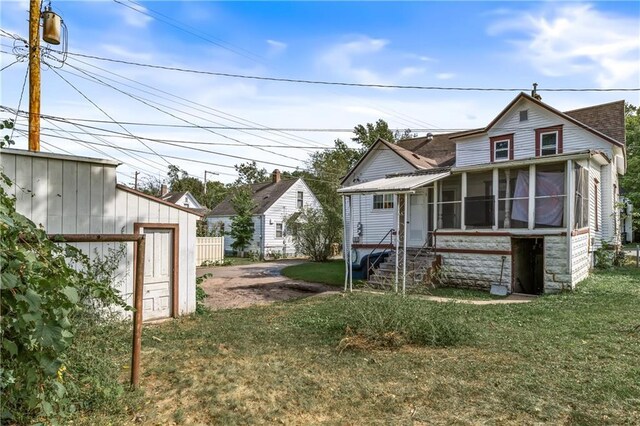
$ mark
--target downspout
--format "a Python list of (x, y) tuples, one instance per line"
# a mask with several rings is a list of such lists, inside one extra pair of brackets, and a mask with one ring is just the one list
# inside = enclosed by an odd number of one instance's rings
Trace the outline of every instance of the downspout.
[(261, 217), (261, 249), (260, 247), (261, 253), (261, 258), (265, 260), (266, 239), (266, 218), (265, 214), (262, 214)]

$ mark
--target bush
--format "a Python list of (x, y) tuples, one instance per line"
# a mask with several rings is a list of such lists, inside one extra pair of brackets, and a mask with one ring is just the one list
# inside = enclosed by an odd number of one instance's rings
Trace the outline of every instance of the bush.
[[(113, 304), (125, 306), (108, 278), (104, 278), (109, 268), (94, 262), (74, 247), (56, 244), (49, 240), (45, 232), (15, 210), (15, 200), (0, 186), (0, 295), (0, 335), (2, 342), (0, 349), (0, 413), (2, 422), (28, 423), (38, 419), (51, 419), (60, 418), (74, 412), (73, 395), (79, 392), (79, 377), (69, 374), (74, 368), (70, 347), (82, 324), (90, 325)], [(2, 173), (2, 183), (11, 184), (8, 178)]]
[(214, 275), (210, 273), (208, 273), (196, 278), (196, 314), (203, 314), (207, 312), (207, 308), (204, 304), (204, 301), (208, 296), (205, 291), (202, 287), (202, 283), (207, 279)]
[(435, 303), (394, 295), (360, 295), (351, 299), (348, 311), (347, 325), (344, 338), (339, 345), (340, 349), (397, 348), (407, 344), (426, 346), (443, 347), (461, 344), (470, 340), (471, 336), (470, 329), (463, 322), (465, 315), (462, 307), (454, 303)]
[(342, 227), (340, 222), (331, 215), (325, 214), (322, 209), (303, 208), (298, 215), (294, 215), (289, 218), (286, 223), (286, 227), (294, 242), (297, 252), (307, 256), (312, 260), (318, 262), (325, 262), (332, 253), (332, 245), (339, 240), (342, 234)]

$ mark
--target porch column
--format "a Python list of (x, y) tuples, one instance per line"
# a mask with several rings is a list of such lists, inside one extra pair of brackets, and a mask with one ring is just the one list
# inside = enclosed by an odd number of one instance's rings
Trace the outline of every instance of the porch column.
[(467, 196), (467, 172), (463, 172), (461, 176), (461, 219), (460, 217), (461, 223), (461, 230), (465, 230), (466, 229), (465, 222), (465, 199)]
[(403, 247), (403, 264), (402, 287), (402, 292), (403, 296), (405, 295), (406, 285), (406, 258), (407, 236), (407, 231), (408, 205), (407, 198), (408, 194), (404, 194), (404, 212)]
[(565, 183), (566, 181), (565, 190), (565, 212), (567, 235), (567, 271), (570, 277), (570, 284), (573, 289), (573, 274), (572, 265), (573, 261), (572, 244), (572, 236), (573, 226), (575, 221), (574, 217), (575, 195), (575, 174), (573, 171), (573, 160), (567, 160), (565, 171)]
[(499, 212), (499, 200), (498, 202), (499, 194), (499, 172), (497, 168), (493, 168), (493, 182), (492, 187), (493, 185), (494, 205), (494, 221), (493, 230), (498, 230)]
[(348, 282), (349, 273), (350, 267), (349, 256), (350, 250), (348, 250), (347, 238), (348, 238), (347, 210), (346, 197), (344, 194), (342, 197), (343, 229), (343, 256), (345, 263), (345, 269), (344, 290), (346, 293)]
[(350, 212), (349, 229), (349, 291), (352, 292), (353, 288), (353, 280), (352, 259), (352, 252), (351, 248), (353, 239), (353, 202), (352, 204), (353, 199), (351, 195), (349, 197), (349, 208)]
[(400, 216), (399, 199), (399, 195), (394, 193), (395, 218), (395, 231), (396, 235), (395, 244), (395, 270), (394, 287), (394, 291), (396, 292), (398, 291), (399, 273), (399, 245), (400, 235), (399, 231), (400, 227)]
[[(436, 217), (437, 217), (436, 229), (439, 229), (443, 227), (442, 215), (439, 208), (438, 210), (437, 208), (437, 213)], [(437, 185), (437, 194), (436, 199), (438, 200), (442, 199), (442, 190), (443, 186), (437, 181), (433, 184)]]
[(438, 206), (437, 204), (439, 199), (438, 195), (439, 187), (439, 183), (437, 180), (434, 184), (433, 191), (432, 190), (433, 198), (433, 213), (432, 218), (434, 232), (438, 227)]
[(528, 215), (528, 229), (532, 231), (535, 227), (535, 205), (536, 183), (536, 167), (534, 163), (529, 166), (529, 192)]

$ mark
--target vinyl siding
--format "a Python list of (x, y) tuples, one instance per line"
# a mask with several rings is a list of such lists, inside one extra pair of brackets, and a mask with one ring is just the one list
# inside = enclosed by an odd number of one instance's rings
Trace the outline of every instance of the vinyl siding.
[[(530, 158), (535, 156), (535, 129), (559, 125), (563, 125), (563, 153), (582, 151), (589, 149), (600, 150), (604, 152), (611, 158), (613, 157), (613, 146), (595, 135), (545, 109), (538, 106), (523, 98), (500, 120), (492, 128), (488, 133), (460, 140), (456, 144), (456, 167), (486, 164), (490, 162), (490, 147), (489, 138), (507, 134), (514, 133), (514, 160)], [(528, 121), (519, 122), (519, 111), (528, 109)]]
[[(0, 161), (4, 172), (15, 183), (9, 188), (5, 187), (9, 194), (16, 196), (16, 210), (45, 228), (48, 233), (82, 234), (89, 233), (133, 233), (135, 222), (179, 223), (179, 314), (185, 314), (195, 311), (195, 233), (197, 216), (139, 196), (116, 187), (116, 165), (21, 155), (3, 152)], [(126, 243), (126, 255), (118, 267), (114, 286), (120, 290), (127, 303), (132, 304), (133, 284), (133, 243)], [(108, 254), (109, 250), (116, 247), (116, 243), (79, 243), (74, 245), (93, 258)]]
[[(377, 244), (391, 228), (395, 228), (396, 206), (392, 209), (373, 209), (373, 195), (352, 195), (354, 225), (352, 229), (352, 237), (357, 237), (357, 224), (361, 222), (363, 233), (359, 243), (370, 244)], [(412, 172), (415, 168), (388, 148), (381, 145), (379, 149), (370, 153), (368, 158), (363, 161), (353, 175), (359, 178), (360, 182), (365, 182), (383, 178), (388, 174)]]

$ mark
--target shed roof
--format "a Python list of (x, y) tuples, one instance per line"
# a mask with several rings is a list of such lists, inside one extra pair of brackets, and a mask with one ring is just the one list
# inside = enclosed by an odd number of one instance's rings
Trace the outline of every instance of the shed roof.
[(166, 201), (162, 199), (142, 192), (126, 186), (121, 184), (116, 184), (116, 188), (150, 200), (170, 207), (201, 217), (204, 215), (196, 210), (200, 209), (193, 209), (185, 207)]
[[(283, 179), (278, 182), (272, 182), (253, 184), (249, 186), (253, 196), (253, 200), (256, 205), (251, 214), (262, 214), (268, 210), (277, 200), (289, 190), (298, 179)], [(209, 213), (209, 216), (232, 216), (236, 214), (231, 201), (231, 196), (228, 196)]]
[(428, 173), (419, 173), (400, 175), (389, 175), (384, 178), (378, 179), (339, 189), (338, 192), (346, 195), (351, 194), (374, 193), (392, 193), (407, 192), (444, 178), (451, 174), (450, 170), (437, 169), (439, 170)]
[(63, 160), (108, 165), (115, 167), (123, 163), (115, 160), (80, 156), (71, 155), (40, 151), (36, 152), (27, 150), (11, 148), (2, 148), (1, 152), (4, 154), (11, 154), (15, 155), (37, 157), (42, 158)]

